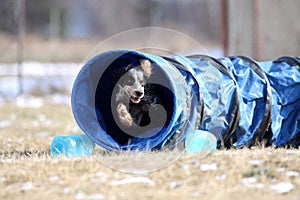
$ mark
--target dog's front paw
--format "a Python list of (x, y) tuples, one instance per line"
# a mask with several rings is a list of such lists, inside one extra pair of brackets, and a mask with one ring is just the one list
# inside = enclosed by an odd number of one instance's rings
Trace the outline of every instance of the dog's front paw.
[(133, 120), (130, 114), (127, 110), (126, 106), (123, 104), (119, 104), (117, 108), (118, 116), (120, 120), (120, 122), (124, 125), (128, 127), (132, 126)]

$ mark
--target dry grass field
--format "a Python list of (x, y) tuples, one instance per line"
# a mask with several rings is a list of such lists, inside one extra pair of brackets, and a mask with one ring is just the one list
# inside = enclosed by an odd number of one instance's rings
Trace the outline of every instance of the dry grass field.
[[(283, 149), (265, 148), (218, 150), (203, 158), (201, 154), (184, 154), (175, 159), (177, 154), (170, 152), (162, 152), (131, 155), (102, 155), (96, 155), (88, 157), (72, 158), (52, 158), (49, 151), (49, 147), (53, 137), (57, 135), (68, 135), (79, 131), (74, 121), (69, 105), (57, 104), (45, 101), (39, 101), (27, 102), (21, 99), (14, 102), (2, 103), (0, 109), (0, 199), (172, 199), (264, 199), (282, 199), (300, 200), (300, 150), (294, 149)], [(136, 174), (126, 173), (107, 167), (100, 162), (106, 159), (116, 168), (123, 168), (118, 162), (122, 161), (124, 166), (135, 167), (150, 164), (154, 166), (169, 160), (170, 165), (150, 173), (142, 173)]]

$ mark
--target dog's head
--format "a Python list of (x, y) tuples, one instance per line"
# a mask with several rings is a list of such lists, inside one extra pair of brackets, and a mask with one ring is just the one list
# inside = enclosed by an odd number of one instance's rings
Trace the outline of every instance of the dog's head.
[(126, 94), (131, 102), (136, 104), (139, 103), (144, 96), (146, 80), (150, 77), (152, 73), (152, 69), (151, 62), (148, 60), (141, 60), (140, 62), (140, 66), (135, 67), (128, 70), (122, 77), (121, 84)]

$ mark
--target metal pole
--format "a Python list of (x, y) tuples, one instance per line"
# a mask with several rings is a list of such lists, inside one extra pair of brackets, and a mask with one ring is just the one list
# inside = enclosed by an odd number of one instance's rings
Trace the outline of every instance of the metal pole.
[(220, 0), (221, 6), (221, 28), (222, 36), (223, 52), (224, 56), (228, 56), (228, 4), (227, 6), (228, 2), (227, 0)]
[(25, 29), (25, 11), (26, 7), (25, 6), (26, 0), (18, 0), (17, 8), (18, 18), (18, 46), (17, 53), (18, 71), (18, 88), (18, 95), (22, 94), (24, 92), (23, 81), (23, 44)]
[(60, 41), (61, 23), (61, 12), (59, 7), (55, 1), (54, 2), (52, 6), (51, 6), (49, 15), (50, 21), (50, 35), (51, 41), (58, 42), (56, 41)]
[(253, 43), (254, 48), (253, 49), (254, 53), (254, 57), (257, 61), (258, 60), (260, 59), (260, 27), (259, 23), (260, 13), (259, 14), (260, 6), (260, 1), (258, 0), (253, 0), (253, 13), (254, 11), (253, 18)]

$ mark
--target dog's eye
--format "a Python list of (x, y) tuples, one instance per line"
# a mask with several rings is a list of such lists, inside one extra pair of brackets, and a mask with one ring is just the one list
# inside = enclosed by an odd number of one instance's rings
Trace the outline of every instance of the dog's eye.
[(140, 81), (140, 83), (144, 88), (145, 84), (145, 81)]
[(129, 85), (133, 85), (134, 83), (134, 79), (132, 78), (128, 78), (127, 83)]

